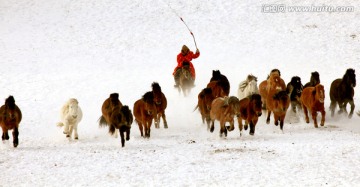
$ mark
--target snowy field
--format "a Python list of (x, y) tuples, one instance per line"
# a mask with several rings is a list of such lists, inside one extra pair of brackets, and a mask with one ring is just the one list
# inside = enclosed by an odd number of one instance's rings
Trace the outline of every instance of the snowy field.
[[(19, 147), (13, 148), (12, 139), (0, 143), (0, 186), (206, 186), (356, 186), (360, 184), (360, 117), (355, 115), (350, 119), (344, 116), (330, 117), (329, 104), (329, 89), (332, 81), (343, 76), (347, 68), (354, 68), (356, 73), (360, 73), (360, 2), (353, 0), (288, 1), (282, 0), (244, 1), (230, 0), (211, 1), (203, 0), (175, 1), (106, 0), (98, 1), (76, 0), (1, 0), (0, 5), (0, 102), (12, 94), (23, 113), (23, 119), (20, 125)], [(293, 76), (299, 76), (304, 84), (310, 80), (311, 72), (318, 71), (326, 92), (325, 106), (327, 111), (325, 126), (315, 130), (312, 119), (310, 124), (305, 123), (303, 114), (288, 113), (283, 133), (276, 125), (265, 123), (265, 115), (261, 116), (256, 127), (255, 136), (250, 136), (247, 130), (241, 138), (238, 128), (228, 134), (227, 138), (219, 138), (219, 123), (216, 121), (214, 133), (208, 132), (202, 122), (198, 111), (192, 112), (197, 103), (197, 95), (206, 85), (211, 78), (212, 70), (219, 70), (229, 79), (231, 86), (230, 95), (236, 95), (238, 85), (249, 73), (257, 76), (260, 81), (265, 80), (270, 71), (275, 68), (280, 69), (282, 78), (288, 83)], [(153, 81), (159, 82), (168, 100), (167, 117), (169, 128), (152, 129), (150, 139), (141, 138), (137, 123), (133, 123), (130, 141), (122, 148), (119, 140), (109, 135), (107, 129), (98, 126), (102, 102), (113, 92), (119, 93), (121, 102), (132, 109), (134, 102), (150, 89)], [(196, 51), (192, 36), (176, 14), (182, 17), (193, 32), (201, 55), (193, 61), (197, 74), (196, 86), (188, 97), (181, 95), (173, 86), (172, 72), (176, 64), (176, 57), (184, 43)], [(79, 126), (79, 140), (68, 139), (56, 125), (62, 105), (71, 97), (77, 98), (84, 114)], [(264, 13), (264, 5), (307, 6), (354, 6), (353, 12), (298, 12)], [(360, 95), (358, 85), (355, 89), (355, 110), (359, 111)]]

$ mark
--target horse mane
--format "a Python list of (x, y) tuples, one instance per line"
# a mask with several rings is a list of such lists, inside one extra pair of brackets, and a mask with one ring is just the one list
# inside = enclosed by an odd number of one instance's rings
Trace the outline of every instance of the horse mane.
[(231, 97), (225, 97), (224, 100), (224, 106), (228, 106), (230, 104), (237, 102), (239, 102), (239, 99), (238, 98), (234, 96), (229, 96)]
[(249, 82), (253, 80), (255, 80), (257, 83), (257, 77), (251, 74), (249, 74), (247, 78), (247, 82)]
[(212, 75), (212, 77), (210, 81), (216, 80), (220, 80), (221, 78), (221, 74), (219, 70), (213, 70)]
[(5, 101), (5, 105), (9, 107), (10, 109), (14, 109), (16, 105), (15, 104), (15, 100), (13, 96), (9, 96)]
[(293, 76), (295, 77), (292, 77), (291, 82), (292, 85), (297, 85), (297, 83), (300, 83), (301, 79), (301, 78), (297, 76)]
[(251, 94), (253, 95), (249, 95), (248, 97), (251, 101), (256, 100), (260, 100), (261, 102), (261, 95), (259, 94)]
[(316, 84), (320, 83), (320, 76), (318, 72), (316, 71), (311, 73), (310, 83), (313, 84), (314, 87), (315, 85)]
[(155, 103), (153, 101), (154, 97), (152, 92), (150, 91), (148, 92), (147, 92), (142, 96), (142, 100), (147, 103), (151, 104)]
[(74, 98), (70, 98), (67, 103), (68, 106), (70, 103), (74, 103), (78, 104), (78, 100)]
[(351, 84), (353, 83), (356, 84), (355, 71), (354, 69), (350, 68), (346, 70), (346, 72), (343, 77), (343, 81), (347, 81), (346, 82)]
[(157, 82), (153, 82), (152, 85), (152, 91), (157, 92), (161, 92), (161, 88), (159, 84)]

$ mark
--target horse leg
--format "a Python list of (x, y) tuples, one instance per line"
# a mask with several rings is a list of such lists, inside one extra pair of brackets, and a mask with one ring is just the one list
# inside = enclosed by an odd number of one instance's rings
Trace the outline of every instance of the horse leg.
[(293, 112), (296, 113), (296, 104), (297, 106), (296, 102), (298, 101), (291, 101), (291, 107)]
[(312, 110), (311, 112), (312, 116), (312, 118), (314, 121), (314, 127), (317, 128), (318, 128), (317, 119), (317, 111), (316, 110)]
[(214, 120), (212, 120), (211, 123), (210, 132), (212, 133), (214, 130)]
[(349, 118), (353, 118), (352, 117), (354, 110), (355, 107), (353, 99), (352, 100), (351, 99), (349, 103), (351, 107), (351, 108), (350, 112), (348, 116)]
[(242, 132), (243, 126), (241, 117), (238, 117), (238, 125), (240, 133), (240, 136), (242, 136)]
[(321, 112), (322, 118), (321, 116), (321, 121), (320, 125), (323, 126), (324, 126), (325, 120), (325, 114), (326, 114), (325, 110), (322, 110)]
[(255, 131), (255, 126), (252, 120), (250, 120), (250, 130), (249, 134), (252, 135), (254, 135)]
[(144, 136), (143, 131), (143, 124), (140, 122), (138, 122), (138, 125), (141, 135), (142, 138)]
[(73, 128), (74, 132), (74, 139), (78, 139), (78, 135), (77, 126), (79, 124), (74, 124)]
[(70, 137), (69, 132), (69, 124), (66, 120), (63, 133), (66, 134), (66, 137)]
[(225, 138), (227, 136), (227, 132), (225, 133), (226, 128), (225, 127), (225, 122), (221, 120), (220, 121), (220, 137), (222, 137), (223, 132), (225, 134)]
[(9, 140), (8, 130), (3, 129), (2, 140), (4, 141), (5, 140)]
[(274, 123), (277, 127), (279, 125), (280, 117), (280, 116), (274, 114)]
[(334, 114), (336, 106), (337, 103), (335, 101), (331, 101), (330, 106), (331, 113), (331, 117), (334, 117)]
[(124, 135), (125, 131), (124, 133), (125, 129), (124, 131), (124, 126), (123, 126), (119, 128), (119, 131), (121, 139), (121, 144), (123, 148), (125, 145), (125, 140)]
[(307, 107), (304, 105), (303, 104), (303, 109), (305, 117), (306, 124), (307, 123), (309, 123), (309, 119)]
[(14, 127), (14, 129), (12, 133), (13, 135), (13, 146), (16, 147), (18, 146), (19, 142), (18, 138), (19, 132), (17, 127)]
[(162, 114), (158, 113), (155, 117), (154, 119), (155, 127), (156, 128), (160, 128), (159, 123), (160, 125), (160, 115)]
[(230, 125), (231, 126), (226, 126), (226, 129), (229, 131), (233, 131), (234, 129), (234, 121), (232, 118), (230, 122), (229, 121)]
[(69, 125), (69, 131), (66, 137), (71, 137), (72, 136), (73, 128), (74, 130), (74, 125)]
[(130, 128), (129, 126), (126, 130), (126, 141), (129, 141), (130, 139)]
[(279, 116), (280, 123), (280, 127), (281, 131), (283, 131), (284, 121), (285, 115), (284, 115), (280, 117)]
[(164, 122), (164, 128), (167, 129), (168, 127), (166, 118), (165, 111), (162, 113), (163, 124)]
[(269, 124), (270, 122), (271, 110), (267, 110), (268, 116), (267, 114), (266, 123)]

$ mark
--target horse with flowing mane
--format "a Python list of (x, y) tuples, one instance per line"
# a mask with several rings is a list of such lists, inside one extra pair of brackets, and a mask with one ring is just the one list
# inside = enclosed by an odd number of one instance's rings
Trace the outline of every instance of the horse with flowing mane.
[(194, 110), (199, 109), (199, 111), (201, 115), (203, 124), (205, 123), (205, 119), (207, 124), (207, 129), (210, 130), (210, 124), (211, 120), (210, 115), (211, 106), (212, 102), (215, 98), (212, 93), (212, 89), (210, 88), (204, 88), (198, 95), (198, 103)]
[(262, 115), (262, 105), (261, 96), (258, 94), (253, 94), (244, 98), (239, 101), (240, 109), (240, 115), (238, 118), (238, 123), (240, 132), (240, 136), (242, 135), (242, 131), (243, 127), (242, 120), (245, 120), (245, 124), (244, 129), (247, 130), (248, 126), (249, 123), (250, 125), (250, 130), (249, 134), (254, 136), (255, 131), (255, 127), (258, 121), (258, 117)]
[(78, 125), (82, 119), (82, 111), (80, 106), (78, 100), (74, 98), (70, 98), (62, 107), (61, 109), (60, 116), (61, 122), (58, 122), (57, 126), (61, 127), (65, 126), (64, 127), (63, 133), (66, 134), (66, 137), (70, 138), (74, 131), (74, 139), (78, 139), (78, 133), (77, 129)]
[(331, 102), (330, 105), (331, 115), (333, 118), (336, 105), (338, 104), (340, 109), (338, 113), (340, 114), (344, 112), (347, 114), (346, 106), (348, 102), (349, 103), (351, 107), (350, 113), (349, 113), (348, 117), (351, 118), (353, 114), (354, 110), (355, 107), (353, 98), (354, 96), (354, 88), (356, 85), (356, 79), (355, 70), (350, 68), (351, 69), (347, 69), (342, 79), (338, 79), (334, 80), (331, 84), (330, 91), (330, 98)]
[(130, 141), (130, 133), (131, 125), (133, 121), (133, 117), (131, 111), (127, 105), (123, 106), (119, 99), (119, 95), (118, 93), (114, 93), (109, 95), (111, 96), (103, 102), (102, 109), (102, 115), (99, 119), (99, 125), (100, 127), (104, 126), (108, 126), (109, 128), (109, 133), (112, 135), (117, 133), (116, 129), (119, 129), (121, 140), (122, 147), (126, 146), (125, 145), (125, 132), (126, 134), (126, 141)]
[(15, 100), (13, 96), (9, 96), (5, 101), (5, 104), (0, 107), (0, 125), (2, 129), (2, 141), (7, 140), (9, 140), (9, 136), (8, 132), (9, 130), (13, 130), (12, 134), (13, 136), (13, 146), (16, 147), (18, 146), (19, 142), (18, 138), (19, 134), (19, 125), (22, 119), (22, 114), (20, 108), (15, 104)]
[(239, 85), (238, 90), (238, 97), (240, 101), (242, 99), (253, 94), (258, 94), (259, 92), (257, 85), (257, 77), (254, 76), (250, 74), (251, 75), (248, 75), (246, 80), (242, 81)]
[(291, 80), (287, 85), (287, 87), (286, 91), (290, 94), (291, 108), (294, 113), (296, 113), (296, 109), (301, 110), (301, 105), (300, 98), (303, 88), (303, 86), (301, 82), (301, 78), (297, 76), (293, 76)]
[[(239, 116), (240, 109), (239, 102), (238, 98), (234, 96), (229, 96), (231, 97), (224, 97), (226, 98), (219, 97), (213, 100), (211, 107), (210, 114), (211, 121), (212, 121), (210, 129), (210, 133), (214, 131), (214, 123), (217, 119), (220, 123), (220, 136), (221, 138), (223, 133), (227, 138), (227, 131), (233, 131), (234, 129), (234, 118), (235, 116)], [(230, 123), (230, 127), (225, 127), (225, 126), (226, 121)]]
[(305, 116), (306, 123), (309, 123), (308, 110), (309, 110), (311, 114), (314, 121), (314, 127), (318, 129), (317, 116), (317, 112), (321, 112), (322, 117), (321, 119), (320, 126), (324, 126), (326, 111), (325, 113), (324, 107), (325, 95), (324, 86), (320, 84), (318, 84), (314, 87), (310, 87), (304, 88), (304, 89), (300, 98)]
[(151, 127), (153, 119), (155, 119), (157, 115), (157, 111), (156, 106), (154, 101), (154, 97), (152, 92), (146, 92), (142, 97), (141, 99), (137, 100), (134, 104), (133, 113), (134, 111), (135, 121), (137, 122), (142, 137), (149, 138), (150, 138), (150, 135)]
[(179, 93), (182, 91), (185, 97), (186, 96), (191, 92), (191, 90), (194, 86), (194, 81), (195, 81), (192, 77), (190, 70), (190, 66), (189, 62), (184, 61), (182, 66), (179, 71), (180, 71), (179, 80), (179, 85), (178, 89)]
[(161, 90), (161, 89), (160, 85), (156, 82), (155, 81), (152, 85), (152, 91), (154, 98), (154, 102), (156, 106), (157, 111), (157, 115), (155, 119), (155, 126), (156, 128), (160, 128), (160, 121), (161, 117), (163, 119), (164, 127), (164, 128), (168, 128), (167, 120), (166, 119), (165, 110), (167, 107), (167, 100), (165, 95)]

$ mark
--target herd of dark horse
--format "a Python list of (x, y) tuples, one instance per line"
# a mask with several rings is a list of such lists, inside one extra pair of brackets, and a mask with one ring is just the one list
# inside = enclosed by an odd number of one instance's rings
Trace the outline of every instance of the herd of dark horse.
[[(304, 111), (306, 123), (309, 123), (308, 113), (310, 113), (314, 122), (314, 127), (318, 128), (317, 117), (317, 112), (321, 113), (321, 118), (320, 125), (323, 126), (325, 122), (325, 111), (324, 107), (325, 95), (324, 87), (320, 81), (320, 76), (318, 72), (312, 72), (310, 81), (303, 86), (300, 77), (296, 76), (292, 77), (290, 82), (286, 85), (278, 69), (273, 69), (270, 73), (267, 79), (263, 81), (256, 87), (243, 97), (230, 96), (230, 84), (226, 76), (221, 74), (219, 70), (213, 70), (212, 76), (204, 89), (202, 89), (198, 95), (198, 102), (194, 111), (198, 109), (201, 115), (202, 122), (207, 124), (208, 131), (213, 132), (215, 128), (215, 121), (219, 121), (220, 125), (220, 136), (224, 135), (227, 136), (228, 131), (233, 131), (235, 124), (234, 120), (237, 119), (241, 137), (243, 128), (246, 130), (250, 127), (249, 135), (254, 135), (259, 116), (266, 110), (267, 114), (266, 123), (269, 124), (271, 113), (273, 113), (275, 126), (280, 124), (280, 129), (283, 131), (284, 119), (291, 104), (291, 111), (295, 112)], [(167, 105), (167, 100), (158, 83), (155, 82), (151, 84), (152, 90), (147, 92), (139, 99), (134, 104), (132, 112), (127, 105), (123, 105), (119, 99), (119, 93), (113, 93), (104, 101), (101, 109), (102, 113), (99, 119), (99, 126), (109, 126), (109, 134), (120, 133), (122, 147), (126, 146), (124, 142), (130, 140), (130, 130), (134, 119), (138, 125), (141, 136), (145, 138), (150, 138), (151, 126), (154, 120), (155, 128), (160, 128), (160, 120), (163, 119), (164, 128), (168, 128), (165, 112)], [(350, 119), (354, 112), (354, 88), (356, 85), (356, 80), (355, 69), (347, 69), (343, 77), (335, 80), (331, 84), (329, 94), (331, 103), (330, 104), (331, 117), (335, 116), (335, 108), (339, 106), (338, 114), (345, 113)], [(9, 140), (8, 130), (12, 130), (13, 140), (13, 146), (17, 147), (19, 143), (19, 127), (22, 117), (21, 111), (15, 103), (14, 96), (10, 96), (5, 100), (5, 104), (0, 107), (0, 125), (2, 129), (2, 140)], [(184, 74), (180, 76), (185, 80), (180, 81), (180, 87), (186, 94), (190, 91), (194, 80), (187, 80), (188, 76), (184, 67)], [(241, 83), (239, 87), (243, 92), (250, 81), (258, 81), (254, 75), (248, 75), (249, 80)], [(347, 112), (347, 104), (350, 104), (350, 113)], [(229, 126), (224, 125), (229, 122)]]

